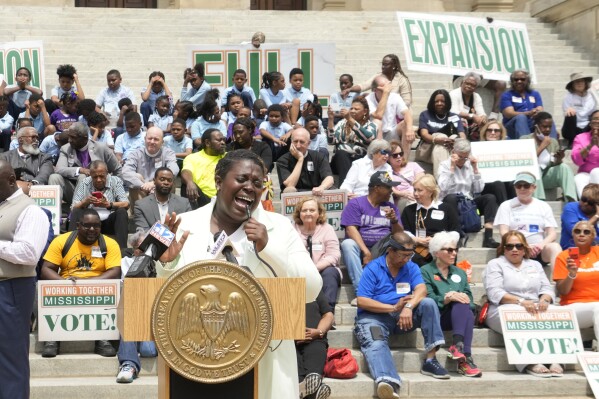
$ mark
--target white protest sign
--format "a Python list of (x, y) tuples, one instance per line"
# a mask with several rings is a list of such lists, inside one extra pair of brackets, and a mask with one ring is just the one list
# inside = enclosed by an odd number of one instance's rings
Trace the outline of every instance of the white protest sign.
[[(341, 218), (341, 214), (347, 203), (347, 192), (344, 190), (326, 190), (323, 195), (319, 198), (319, 202), (322, 203), (325, 209), (327, 217), (327, 221), (334, 229), (338, 238), (344, 238), (344, 230), (341, 226), (340, 220)], [(281, 213), (293, 221), (293, 214), (295, 209), (295, 205), (303, 198), (309, 196), (313, 196), (311, 192), (307, 191), (308, 192), (282, 193), (281, 198), (282, 202)]]
[(111, 340), (120, 339), (116, 321), (121, 281), (117, 279), (112, 280), (80, 279), (75, 281), (65, 280), (38, 280), (38, 324), (40, 341), (68, 341), (91, 340)]
[(61, 201), (61, 188), (57, 185), (32, 185), (29, 193), (30, 197), (36, 201), (37, 205), (51, 212), (52, 216), (52, 227), (55, 235), (60, 235)]
[(578, 359), (581, 366), (582, 367), (588, 382), (594, 394), (595, 398), (599, 398), (599, 353), (586, 351), (578, 353)]
[(583, 348), (580, 332), (575, 314), (572, 309), (551, 308), (544, 312), (533, 315), (524, 310), (500, 308), (501, 322), (506, 350), (509, 364), (563, 363), (568, 364), (577, 363), (577, 353), (582, 352)]
[(516, 175), (521, 172), (531, 172), (538, 180), (540, 173), (535, 145), (533, 139), (528, 139), (524, 140), (509, 140), (493, 141), (471, 142), (471, 155), (477, 158), (479, 170), (485, 182), (502, 181), (506, 182), (513, 181)]
[(461, 16), (398, 12), (397, 16), (402, 35), (408, 70), (454, 75), (463, 75), (468, 72), (474, 71), (483, 75), (485, 79), (509, 80), (509, 76), (515, 69), (527, 69), (530, 73), (532, 82), (536, 83), (536, 77), (532, 52), (525, 24), (499, 20), (489, 23), (486, 18), (472, 18)]
[(203, 63), (205, 67), (205, 81), (222, 92), (227, 88), (233, 85), (232, 80), (235, 70), (244, 69), (248, 80), (246, 85), (252, 88), (258, 99), (263, 73), (275, 71), (281, 72), (285, 78), (286, 83), (289, 88), (289, 73), (292, 68), (301, 68), (304, 74), (304, 81), (303, 86), (309, 89), (312, 93), (317, 94), (322, 105), (327, 106), (331, 94), (339, 91), (336, 85), (335, 72), (336, 52), (334, 43), (264, 43), (257, 49), (250, 44), (246, 45), (196, 45), (188, 46), (191, 65), (198, 63)]

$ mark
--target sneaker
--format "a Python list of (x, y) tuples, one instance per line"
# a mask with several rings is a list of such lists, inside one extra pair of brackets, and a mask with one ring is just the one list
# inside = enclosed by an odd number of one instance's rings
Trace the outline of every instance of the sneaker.
[(318, 389), (321, 385), (322, 380), (322, 376), (316, 373), (309, 373), (299, 385), (300, 391), (300, 399), (310, 395), (314, 394)]
[(41, 355), (45, 358), (51, 358), (56, 357), (59, 352), (60, 347), (60, 343), (55, 341), (47, 341), (45, 342), (44, 343), (44, 347)]
[(331, 393), (331, 388), (326, 384), (321, 384), (315, 394), (314, 399), (328, 399)]
[(460, 362), (457, 369), (458, 373), (463, 375), (467, 377), (482, 377), (482, 372), (476, 365), (473, 361), (472, 357), (467, 356), (464, 361)]
[(494, 249), (499, 247), (500, 244), (491, 237), (491, 238), (484, 239), (482, 245), (485, 248), (490, 248)]
[(116, 351), (110, 342), (106, 340), (99, 340), (95, 342), (95, 346), (94, 353), (104, 357), (112, 357), (116, 356)]
[(135, 367), (128, 363), (124, 363), (124, 364), (120, 366), (118, 374), (116, 380), (117, 383), (129, 383), (133, 382), (133, 380), (137, 378), (137, 372), (135, 368)]
[(399, 398), (399, 394), (395, 392), (395, 391), (392, 385), (386, 382), (379, 382), (377, 386), (377, 396), (381, 399), (394, 399)]
[(450, 377), (447, 370), (440, 364), (436, 358), (433, 358), (432, 361), (428, 362), (425, 360), (421, 369), (421, 373), (438, 379), (449, 379)]
[(463, 346), (461, 345), (453, 345), (449, 347), (448, 352), (449, 350), (448, 357), (449, 358), (455, 360), (465, 360), (466, 356), (463, 353)]

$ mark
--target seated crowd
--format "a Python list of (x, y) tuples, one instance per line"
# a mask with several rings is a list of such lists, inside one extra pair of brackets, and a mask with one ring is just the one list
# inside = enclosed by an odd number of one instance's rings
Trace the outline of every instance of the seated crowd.
[[(528, 71), (513, 71), (506, 91), (502, 82), (484, 82), (496, 89), (496, 110), (488, 116), (476, 88), (484, 85), (478, 73), (467, 73), (453, 91), (435, 90), (413, 129), (412, 88), (394, 53), (383, 57), (381, 73), (356, 86), (351, 75), (343, 74), (323, 121), (319, 98), (304, 86), (304, 71), (294, 67), (289, 74), (289, 88), (281, 72), (265, 72), (258, 99), (247, 85), (247, 73), (239, 68), (222, 96), (206, 82), (203, 63), (187, 69), (178, 102), (160, 71), (151, 72), (138, 109), (133, 91), (122, 84), (121, 72), (112, 69), (106, 74), (107, 85), (94, 100), (86, 98), (74, 66), (62, 65), (57, 68), (58, 84), (45, 101), (42, 91), (29, 85), (32, 73), (25, 67), (16, 70), (15, 85), (0, 84), (0, 162), (14, 170), (18, 187), (27, 195), (34, 185), (60, 185), (69, 231), (54, 238), (43, 258), (40, 279), (124, 278), (132, 259), (125, 250), (129, 244), (136, 251), (145, 230), (172, 213), (183, 213), (207, 205), (217, 194), (215, 167), (228, 151), (250, 150), (263, 160), (266, 175), (275, 167), (281, 193), (310, 192), (295, 206), (294, 225), (324, 282), (318, 301), (307, 305), (306, 340), (297, 342), (301, 397), (327, 398), (331, 389), (322, 383), (327, 333), (334, 325), (334, 313), (342, 277), (339, 261), (343, 259), (356, 295), (351, 304), (358, 307), (354, 332), (366, 359), (380, 399), (397, 398), (402, 384), (389, 347), (389, 336), (422, 328), (425, 356), (420, 372), (444, 380), (450, 376), (435, 356), (445, 341), (443, 331), (453, 331), (448, 356), (457, 362), (457, 372), (471, 378), (483, 375), (474, 362), (471, 349), (475, 304), (465, 272), (456, 266), (458, 249), (469, 241), (461, 204), (471, 204), (484, 230), (482, 246), (497, 251), (497, 258), (488, 263), (483, 281), (490, 302), (487, 326), (500, 333), (499, 307), (516, 307), (535, 313), (555, 306), (556, 295), (549, 281), (555, 281), (561, 305), (575, 309), (581, 328), (593, 327), (599, 339), (599, 295), (591, 287), (599, 282), (599, 274), (593, 266), (599, 259), (595, 244), (599, 211), (599, 115), (599, 97), (590, 91), (591, 77), (574, 73), (567, 82), (561, 142), (553, 116), (544, 110), (541, 94), (532, 88)], [(538, 176), (523, 171), (508, 181), (484, 181), (470, 142), (532, 139), (539, 165)], [(156, 356), (152, 343), (121, 342), (118, 351), (120, 365), (117, 382), (131, 382), (140, 372), (139, 356)], [(347, 192), (349, 200), (340, 217), (345, 237), (340, 243), (319, 199), (325, 191), (338, 187)], [(552, 209), (545, 201), (546, 189), (560, 188), (564, 202), (559, 243)], [(560, 364), (517, 365), (517, 369), (541, 377), (563, 374)], [(113, 357), (117, 352), (110, 341), (97, 341), (96, 354)], [(46, 342), (41, 356), (55, 357), (60, 349), (58, 342)], [(569, 146), (578, 174), (563, 162)], [(417, 135), (420, 139), (415, 163), (408, 160)], [(273, 198), (272, 187), (262, 197), (265, 209)], [(578, 247), (579, 260), (571, 259), (567, 248)], [(138, 232), (129, 237), (130, 217)], [(174, 193), (178, 176), (181, 182), (180, 196)], [(492, 237), (496, 227), (501, 243)], [(522, 277), (529, 280), (523, 290)]]

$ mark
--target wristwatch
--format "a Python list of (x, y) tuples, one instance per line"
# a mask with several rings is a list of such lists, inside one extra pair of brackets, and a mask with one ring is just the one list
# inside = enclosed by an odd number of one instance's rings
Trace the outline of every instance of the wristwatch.
[(517, 304), (521, 306), (522, 306), (522, 303), (526, 300), (523, 298), (519, 298)]
[(413, 305), (412, 304), (408, 302), (408, 303), (405, 304), (404, 307), (411, 310), (413, 307)]

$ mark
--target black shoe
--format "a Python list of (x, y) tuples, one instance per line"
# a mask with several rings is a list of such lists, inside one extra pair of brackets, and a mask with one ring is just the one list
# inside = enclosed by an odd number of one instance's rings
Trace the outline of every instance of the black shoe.
[(483, 240), (483, 242), (482, 246), (485, 248), (491, 248), (495, 249), (495, 248), (499, 247), (500, 244), (497, 242), (491, 237), (492, 238), (487, 238)]
[(44, 342), (44, 347), (42, 353), (42, 357), (47, 358), (51, 358), (56, 357), (59, 352), (60, 344), (59, 342), (53, 341), (48, 341)]
[(99, 340), (95, 342), (95, 346), (94, 353), (104, 357), (112, 357), (116, 356), (116, 351), (109, 341), (105, 340)]

